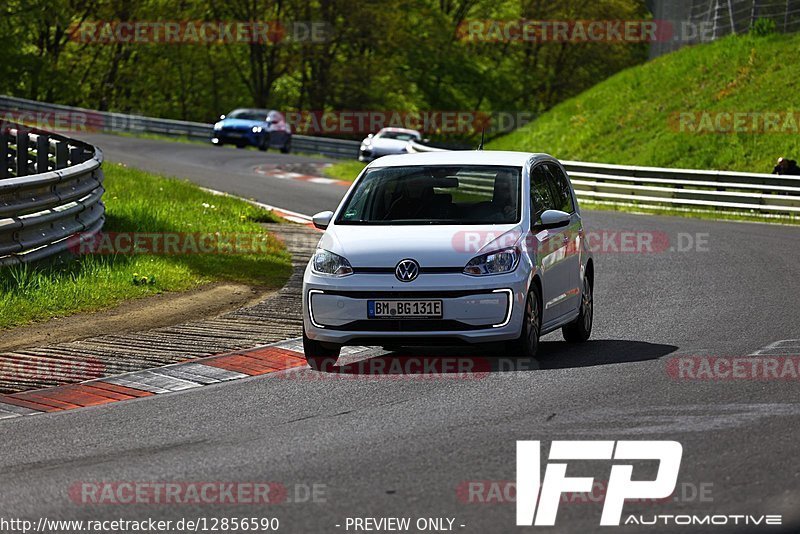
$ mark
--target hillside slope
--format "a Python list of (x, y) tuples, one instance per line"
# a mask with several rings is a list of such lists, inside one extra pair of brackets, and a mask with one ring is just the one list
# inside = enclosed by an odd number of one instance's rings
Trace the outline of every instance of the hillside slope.
[[(530, 124), (488, 144), (487, 148), (548, 152), (562, 159), (657, 166), (771, 172), (776, 158), (782, 155), (800, 160), (800, 70), (797, 66), (800, 55), (800, 34), (761, 37), (732, 36), (710, 44), (689, 47), (620, 73), (552, 109)], [(739, 115), (739, 132), (716, 133), (718, 117), (722, 130), (731, 129), (733, 117), (717, 113), (759, 112), (757, 120), (769, 119), (765, 112), (780, 113), (777, 133), (750, 133), (751, 119)]]

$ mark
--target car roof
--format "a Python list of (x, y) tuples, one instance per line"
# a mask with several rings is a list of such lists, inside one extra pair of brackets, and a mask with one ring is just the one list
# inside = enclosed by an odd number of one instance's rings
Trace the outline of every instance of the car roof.
[(386, 132), (391, 132), (408, 133), (416, 135), (421, 136), (420, 132), (416, 130), (404, 128), (396, 127), (384, 127), (377, 133)]
[(376, 160), (369, 165), (370, 168), (410, 166), (421, 165), (488, 165), (525, 166), (532, 158), (546, 160), (556, 160), (552, 156), (542, 153), (534, 153), (510, 151), (475, 150), (471, 151), (456, 150), (454, 151), (443, 151), (384, 156)]
[(237, 108), (232, 111), (229, 113), (239, 112), (243, 112), (263, 114), (268, 114), (274, 112), (275, 110), (264, 109), (256, 108)]

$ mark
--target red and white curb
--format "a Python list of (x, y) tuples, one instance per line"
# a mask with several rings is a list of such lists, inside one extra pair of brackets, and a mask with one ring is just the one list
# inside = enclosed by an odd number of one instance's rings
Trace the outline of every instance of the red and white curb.
[[(43, 389), (4, 395), (0, 396), (0, 420), (29, 415), (64, 411), (203, 387), (209, 385), (282, 371), (307, 366), (303, 352), (301, 337), (264, 346), (192, 360), (157, 368), (132, 372), (110, 377)], [(369, 347), (343, 347), (342, 355), (353, 355), (369, 350)]]
[[(0, 395), (0, 420), (30, 415), (69, 410), (179, 391), (306, 366), (300, 337), (261, 347), (212, 356), (156, 368), (72, 384), (11, 394)], [(287, 220), (314, 228), (310, 216), (207, 188), (201, 188), (215, 195), (236, 197), (258, 207), (270, 211)], [(345, 347), (341, 354), (355, 354), (369, 349), (365, 347)]]

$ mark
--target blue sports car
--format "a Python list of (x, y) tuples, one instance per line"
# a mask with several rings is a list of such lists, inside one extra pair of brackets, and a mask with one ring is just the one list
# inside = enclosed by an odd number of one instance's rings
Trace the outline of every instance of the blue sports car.
[(222, 115), (219, 122), (214, 124), (211, 142), (216, 145), (232, 144), (240, 148), (244, 148), (250, 144), (265, 152), (269, 147), (278, 148), (283, 153), (288, 153), (291, 148), (291, 127), (287, 124), (283, 114), (275, 110), (257, 109), (237, 109), (226, 115)]

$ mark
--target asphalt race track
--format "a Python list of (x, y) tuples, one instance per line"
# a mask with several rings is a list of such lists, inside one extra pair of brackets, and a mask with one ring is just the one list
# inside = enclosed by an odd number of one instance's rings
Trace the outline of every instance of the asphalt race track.
[[(0, 497), (6, 517), (77, 519), (124, 518), (278, 517), (283, 532), (346, 532), (347, 517), (455, 518), (452, 529), (462, 532), (527, 532), (515, 525), (515, 503), (488, 494), (516, 478), (515, 440), (597, 439), (610, 440), (678, 440), (683, 446), (678, 495), (666, 502), (627, 504), (622, 516), (668, 514), (783, 514), (783, 527), (761, 528), (768, 533), (800, 530), (800, 464), (797, 440), (800, 412), (797, 378), (696, 380), (675, 374), (675, 358), (682, 356), (729, 357), (762, 354), (800, 355), (800, 336), (797, 305), (800, 300), (800, 234), (798, 228), (601, 212), (584, 212), (588, 228), (607, 236), (625, 231), (657, 236), (669, 244), (649, 253), (614, 251), (612, 243), (596, 253), (595, 327), (590, 343), (568, 346), (557, 332), (544, 337), (541, 360), (532, 363), (468, 350), (430, 352), (447, 357), (495, 358), (490, 372), (448, 376), (359, 374), (319, 373), (306, 369), (127, 402), (0, 422)], [(271, 178), (252, 171), (263, 163), (320, 163), (318, 158), (94, 134), (85, 138), (103, 148), (106, 160), (191, 179), (197, 183), (307, 214), (334, 208), (345, 187)], [(267, 505), (87, 505), (70, 495), (70, 488), (83, 481), (269, 481), (287, 488), (286, 501)], [(602, 506), (590, 503), (568, 503), (559, 507), (558, 532), (596, 531)], [(608, 480), (610, 462), (584, 462), (568, 472)], [(655, 465), (644, 461), (637, 477), (654, 477)], [(690, 527), (661, 526), (638, 531), (693, 531)], [(389, 360), (402, 358), (376, 350), (365, 358)], [(317, 486), (317, 498), (308, 500), (306, 489)], [(482, 499), (464, 488), (483, 488)], [(704, 487), (704, 499), (690, 494)], [(714, 530), (749, 532), (750, 528)]]

